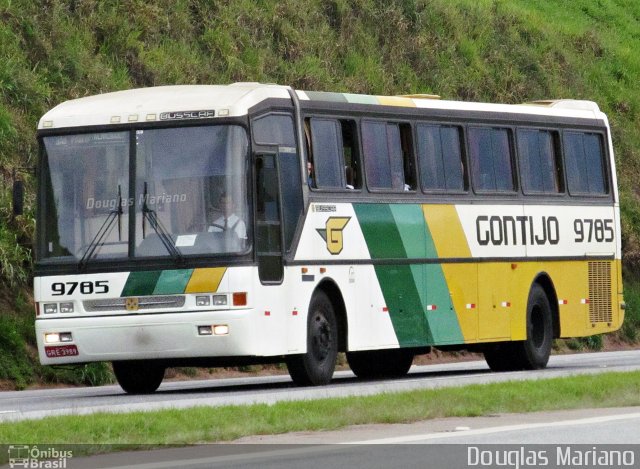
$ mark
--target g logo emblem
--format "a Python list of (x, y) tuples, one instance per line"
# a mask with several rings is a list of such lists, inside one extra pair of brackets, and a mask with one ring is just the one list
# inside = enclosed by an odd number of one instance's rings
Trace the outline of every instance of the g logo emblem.
[(139, 307), (139, 299), (136, 297), (127, 297), (125, 301), (125, 309), (128, 311), (138, 311)]
[(326, 220), (325, 229), (317, 229), (317, 231), (326, 242), (327, 250), (333, 255), (340, 254), (343, 249), (343, 231), (350, 219), (350, 217), (331, 217)]

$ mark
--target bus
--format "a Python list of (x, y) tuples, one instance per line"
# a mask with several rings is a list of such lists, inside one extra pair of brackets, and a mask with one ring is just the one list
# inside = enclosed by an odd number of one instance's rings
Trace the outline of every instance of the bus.
[(433, 349), (482, 352), (493, 371), (544, 368), (554, 339), (601, 334), (619, 329), (624, 317), (621, 272), (620, 220), (613, 149), (607, 117), (591, 101), (559, 100), (512, 105), (446, 101), (430, 95), (381, 96), (303, 91), (273, 84), (239, 83), (228, 85), (165, 86), (121, 91), (67, 101), (45, 114), (38, 123), (40, 154), (38, 169), (36, 253), (34, 291), (39, 359), (47, 365), (111, 361), (117, 381), (127, 393), (152, 393), (160, 386), (167, 366), (229, 366), (285, 362), (295, 384), (320, 386), (331, 381), (340, 352), (358, 378), (380, 378), (406, 375), (415, 357)]

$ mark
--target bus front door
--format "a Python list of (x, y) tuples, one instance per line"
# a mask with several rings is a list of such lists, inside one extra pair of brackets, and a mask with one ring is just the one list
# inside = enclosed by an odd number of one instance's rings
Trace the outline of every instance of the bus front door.
[(279, 187), (279, 180), (277, 152), (259, 152), (254, 154), (255, 232), (255, 243), (259, 277), (262, 284), (280, 284), (283, 280), (281, 209)]

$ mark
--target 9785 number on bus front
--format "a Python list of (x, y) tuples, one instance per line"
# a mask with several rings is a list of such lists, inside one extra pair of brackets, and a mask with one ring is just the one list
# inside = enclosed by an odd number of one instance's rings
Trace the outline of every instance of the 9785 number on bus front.
[(101, 281), (65, 282), (56, 282), (51, 285), (52, 293), (55, 296), (71, 295), (78, 290), (82, 295), (99, 294), (105, 294), (109, 292), (109, 288), (108, 281), (105, 280)]

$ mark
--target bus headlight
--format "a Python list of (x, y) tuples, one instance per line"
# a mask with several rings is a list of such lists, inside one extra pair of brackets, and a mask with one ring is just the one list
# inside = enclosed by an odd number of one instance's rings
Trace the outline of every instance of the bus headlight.
[(52, 303), (54, 304), (44, 304), (43, 306), (45, 315), (46, 314), (53, 314), (57, 313), (58, 309), (57, 308), (57, 303)]
[(53, 343), (68, 342), (73, 342), (72, 332), (62, 332), (60, 333), (45, 333), (44, 338), (45, 343), (49, 344)]
[(44, 339), (45, 343), (56, 343), (60, 342), (60, 335), (57, 333), (45, 333)]
[(218, 306), (227, 305), (227, 295), (214, 295), (213, 298), (213, 305)]
[(60, 313), (74, 313), (74, 304), (71, 302), (68, 302), (64, 303), (60, 303)]
[(205, 306), (209, 306), (210, 304), (210, 297), (208, 296), (196, 296), (196, 306), (200, 306), (198, 307)]

